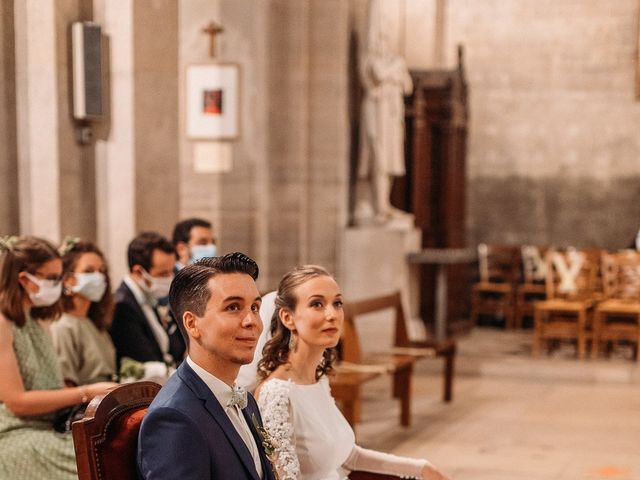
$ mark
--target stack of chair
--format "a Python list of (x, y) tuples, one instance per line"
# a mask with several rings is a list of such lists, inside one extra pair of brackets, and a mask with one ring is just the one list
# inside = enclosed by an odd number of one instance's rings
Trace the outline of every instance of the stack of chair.
[(599, 267), (599, 251), (594, 249), (587, 249), (579, 251), (574, 249), (568, 249), (564, 252), (549, 250), (546, 255), (546, 288), (547, 300), (536, 302), (534, 309), (534, 332), (533, 355), (538, 357), (544, 341), (568, 339), (577, 341), (577, 349), (579, 358), (585, 358), (587, 342), (591, 337), (591, 319), (598, 297), (596, 293), (596, 286), (598, 282)]
[(515, 317), (515, 296), (516, 284), (519, 277), (520, 249), (515, 246), (478, 244), (480, 281), (474, 284), (472, 294), (471, 322), (477, 322), (479, 316), (483, 314), (504, 318), (506, 328), (513, 328)]
[(636, 361), (640, 361), (638, 350), (640, 343), (640, 252), (631, 250), (614, 253), (602, 253), (602, 270), (603, 288), (605, 299), (597, 306), (595, 315), (592, 354), (593, 358), (597, 356), (601, 346), (605, 343), (608, 347), (615, 342), (626, 341), (634, 344)]

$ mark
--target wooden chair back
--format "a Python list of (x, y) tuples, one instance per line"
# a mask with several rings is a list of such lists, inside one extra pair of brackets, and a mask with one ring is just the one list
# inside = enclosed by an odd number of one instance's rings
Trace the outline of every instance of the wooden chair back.
[(352, 471), (348, 477), (351, 480), (399, 480), (404, 477), (387, 474), (374, 473), (361, 471)]
[(345, 303), (345, 318), (342, 337), (340, 345), (340, 360), (351, 363), (361, 363), (363, 357), (360, 342), (355, 323), (355, 317), (366, 314), (391, 309), (394, 314), (394, 341), (390, 352), (395, 361), (405, 362), (411, 357), (415, 360), (438, 357), (444, 358), (443, 379), (443, 398), (444, 402), (450, 402), (453, 397), (454, 364), (457, 351), (456, 343), (452, 338), (440, 342), (433, 339), (412, 340), (409, 336), (400, 290), (391, 294)]
[(606, 298), (627, 299), (640, 300), (640, 252), (632, 250), (627, 250), (614, 253), (602, 252), (602, 273), (603, 291)]
[[(596, 290), (599, 262), (600, 250), (592, 249), (577, 250), (569, 249), (562, 251), (551, 249), (546, 253), (546, 289), (547, 299), (583, 300), (592, 298)], [(567, 282), (567, 276), (572, 278)]]
[(520, 261), (520, 250), (517, 246), (501, 245), (490, 245), (482, 243), (478, 245), (478, 255), (480, 279), (482, 282), (499, 283), (507, 283), (511, 284), (516, 283), (519, 277)]
[(364, 314), (376, 312), (387, 309), (394, 309), (394, 345), (406, 345), (409, 339), (405, 320), (400, 291), (388, 295), (351, 302), (345, 303), (345, 318), (341, 346), (341, 359), (347, 362), (358, 363), (362, 360), (362, 352), (358, 335), (355, 323), (355, 317)]
[(72, 430), (79, 480), (101, 480), (105, 479), (138, 480), (136, 457), (137, 451), (137, 441), (141, 422), (151, 402), (161, 388), (157, 383), (145, 381), (120, 385), (103, 396), (94, 398), (90, 403), (83, 419), (73, 423)]
[(522, 279), (524, 284), (544, 284), (546, 277), (546, 271), (547, 271), (545, 258), (548, 248), (544, 246), (528, 245), (523, 245), (521, 248), (522, 266)]

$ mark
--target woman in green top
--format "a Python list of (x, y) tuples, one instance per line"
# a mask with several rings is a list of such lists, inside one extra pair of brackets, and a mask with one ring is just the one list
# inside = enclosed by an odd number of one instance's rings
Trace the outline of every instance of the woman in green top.
[(104, 256), (97, 246), (90, 242), (68, 237), (61, 248), (64, 275), (62, 305), (64, 313), (60, 319), (52, 324), (51, 331), (55, 349), (59, 359), (65, 384), (69, 386), (73, 386), (114, 379), (116, 372), (116, 352), (107, 328), (112, 316), (113, 298), (110, 287), (108, 271)]
[(66, 480), (77, 479), (74, 451), (70, 435), (56, 433), (53, 429), (53, 421), (56, 411), (88, 401), (95, 396), (103, 394), (116, 384), (105, 382), (65, 389), (49, 333), (40, 320), (57, 318), (60, 314), (59, 300), (62, 284), (62, 262), (58, 253), (48, 241), (34, 237), (14, 238), (0, 238), (0, 373), (0, 479), (33, 479)]

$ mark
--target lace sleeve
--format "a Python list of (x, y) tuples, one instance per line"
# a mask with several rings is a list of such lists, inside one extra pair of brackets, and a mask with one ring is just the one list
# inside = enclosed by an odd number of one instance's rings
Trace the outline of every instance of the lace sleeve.
[(419, 460), (375, 451), (363, 448), (355, 445), (347, 460), (344, 462), (343, 467), (350, 471), (359, 470), (375, 473), (396, 475), (406, 479), (422, 479), (422, 470), (429, 462), (425, 460)]
[(277, 472), (280, 480), (296, 480), (301, 478), (299, 461), (295, 449), (295, 437), (294, 428), (292, 424), (289, 399), (290, 383), (279, 380), (272, 380), (265, 383), (261, 388), (258, 403), (263, 421), (263, 426), (274, 442), (275, 447), (273, 465)]

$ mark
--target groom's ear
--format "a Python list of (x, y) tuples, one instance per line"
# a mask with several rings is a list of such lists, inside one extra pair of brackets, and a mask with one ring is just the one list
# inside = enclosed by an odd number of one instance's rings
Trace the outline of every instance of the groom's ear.
[(193, 313), (189, 311), (185, 311), (183, 315), (183, 324), (186, 331), (189, 337), (196, 339), (200, 338), (201, 335), (196, 323), (197, 317)]

